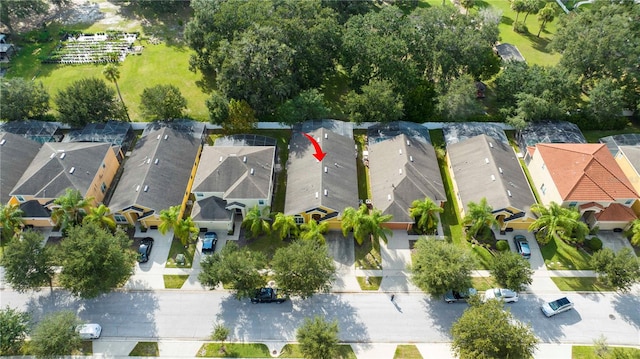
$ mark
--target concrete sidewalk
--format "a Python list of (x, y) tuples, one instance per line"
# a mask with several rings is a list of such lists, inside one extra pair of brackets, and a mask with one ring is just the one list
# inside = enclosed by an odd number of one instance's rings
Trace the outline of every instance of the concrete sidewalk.
[[(451, 350), (450, 343), (352, 343), (351, 346), (358, 359), (393, 359), (398, 345), (415, 345), (422, 357), (432, 359), (454, 359), (455, 357)], [(195, 358), (203, 345), (209, 342), (184, 340), (159, 340), (158, 345), (159, 357), (186, 358)], [(93, 342), (93, 357), (114, 358), (129, 358), (129, 354), (139, 340), (134, 339), (126, 340), (110, 340), (106, 338), (102, 338)], [(545, 343), (538, 346), (533, 358), (542, 359), (552, 358), (557, 359), (571, 359), (572, 344), (553, 344)], [(274, 357), (278, 356), (286, 342), (267, 342), (266, 344), (271, 353), (278, 353)]]

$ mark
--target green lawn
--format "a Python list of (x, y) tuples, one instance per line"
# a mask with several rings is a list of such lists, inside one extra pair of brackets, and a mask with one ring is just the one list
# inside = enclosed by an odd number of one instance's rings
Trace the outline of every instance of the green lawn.
[(598, 131), (592, 130), (594, 131), (582, 131), (583, 134), (588, 143), (600, 143), (599, 139), (604, 137), (621, 134), (630, 133), (639, 133), (640, 129), (632, 123), (630, 121), (627, 126), (622, 130), (616, 130)]
[(378, 291), (382, 280), (382, 277), (369, 277), (369, 283), (366, 282), (366, 277), (356, 277), (356, 278), (361, 289), (361, 290), (368, 291)]
[(492, 268), (494, 255), (484, 247), (476, 245), (475, 246), (465, 241), (468, 245), (470, 247), (471, 251), (475, 256), (476, 260), (478, 266), (477, 269), (481, 269), (488, 270)]
[(551, 278), (559, 289), (563, 291), (591, 291), (595, 292), (610, 291), (614, 291), (615, 289), (605, 284), (600, 282), (597, 277), (551, 277)]
[[(299, 344), (286, 344), (283, 349), (279, 358), (305, 358), (301, 351)], [(357, 358), (350, 345), (346, 344), (338, 345), (338, 358), (334, 359), (357, 359)]]
[(489, 289), (494, 288), (498, 286), (493, 277), (472, 277), (472, 287), (478, 290), (479, 291), (485, 291)]
[(423, 357), (415, 345), (398, 345), (395, 352), (394, 357), (394, 359), (422, 359)]
[(366, 269), (381, 269), (381, 263), (382, 263), (380, 251), (380, 245), (379, 240), (375, 242), (369, 241), (363, 241), (363, 245), (359, 245), (353, 238), (354, 242), (355, 262), (355, 268)]
[(581, 251), (559, 239), (554, 238), (547, 244), (540, 247), (547, 268), (551, 270), (585, 270), (592, 269), (589, 264), (590, 255)]
[(188, 279), (189, 275), (163, 275), (165, 289), (180, 289), (186, 281)]
[(222, 345), (221, 343), (206, 343), (198, 350), (197, 357), (240, 358), (271, 358), (268, 348), (265, 344), (257, 343), (224, 343), (225, 352), (221, 352), (220, 349)]
[[(178, 87), (188, 103), (185, 115), (194, 119), (202, 121), (208, 121), (208, 111), (205, 105), (205, 101), (208, 96), (203, 89), (196, 84), (202, 80), (202, 75), (189, 71), (189, 58), (192, 52), (187, 46), (169, 45), (165, 42), (157, 44), (152, 44), (144, 40), (139, 40), (134, 44), (145, 46), (142, 55), (129, 56), (121, 63), (119, 85), (124, 100), (127, 105), (132, 121), (143, 121), (138, 106), (143, 89), (161, 84), (172, 84)], [(102, 71), (104, 64), (84, 64), (72, 65), (40, 64), (41, 58), (50, 52), (58, 43), (60, 26), (54, 24), (49, 26), (49, 37), (50, 41), (17, 43), (23, 48), (13, 59), (7, 77), (19, 77), (41, 81), (51, 96), (51, 103), (54, 107), (53, 99), (59, 90), (66, 88), (73, 82), (86, 77), (93, 77), (104, 78)], [(89, 32), (107, 30), (97, 28), (85, 29), (76, 27), (72, 28)], [(39, 36), (24, 36), (35, 38)], [(118, 28), (114, 25), (113, 29)]]
[(363, 131), (355, 130), (354, 139), (356, 143), (357, 147), (358, 155), (356, 163), (357, 165), (358, 191), (359, 199), (364, 200), (371, 198), (371, 193), (369, 183), (369, 173), (368, 169), (364, 164), (362, 154), (366, 144), (365, 141), (365, 133), (356, 133), (359, 132), (365, 132)]
[[(277, 249), (287, 246), (288, 242), (281, 240), (274, 235), (269, 235), (267, 236), (262, 236), (256, 239), (251, 241), (247, 246), (250, 250), (260, 252), (266, 255), (268, 260), (271, 260)], [(239, 230), (238, 228), (235, 230)]]
[[(594, 346), (581, 346), (573, 345), (572, 348), (572, 359), (597, 359), (602, 358), (596, 355), (595, 348)], [(627, 355), (616, 356), (622, 358), (630, 358), (628, 359), (636, 358), (634, 359), (640, 358), (640, 349), (636, 348), (626, 347), (615, 347), (611, 346), (608, 348), (612, 351), (622, 352)]]
[[(181, 241), (176, 238), (173, 238), (165, 267), (168, 268), (191, 268), (196, 248), (195, 242), (190, 243), (186, 248), (182, 245)], [(183, 254), (185, 258), (185, 265), (178, 265), (175, 259), (178, 254)]]
[(129, 356), (141, 356), (148, 357), (159, 356), (159, 350), (157, 342), (138, 342), (129, 354)]

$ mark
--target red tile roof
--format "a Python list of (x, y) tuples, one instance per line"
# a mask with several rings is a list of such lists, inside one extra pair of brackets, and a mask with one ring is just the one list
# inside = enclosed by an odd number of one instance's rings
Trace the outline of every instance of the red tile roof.
[(624, 222), (629, 222), (635, 220), (637, 217), (632, 209), (621, 204), (617, 203), (612, 203), (605, 209), (601, 212), (595, 215), (599, 222), (607, 221)]
[(613, 201), (618, 199), (637, 198), (637, 194), (630, 182), (604, 144), (538, 144), (537, 148), (560, 194), (564, 201)]

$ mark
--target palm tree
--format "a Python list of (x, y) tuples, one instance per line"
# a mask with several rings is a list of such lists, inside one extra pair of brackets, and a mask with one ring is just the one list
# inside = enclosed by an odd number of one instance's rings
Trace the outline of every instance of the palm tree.
[(556, 235), (561, 238), (570, 239), (573, 235), (575, 231), (579, 236), (583, 236), (588, 229), (584, 223), (580, 221), (580, 214), (577, 210), (565, 208), (554, 202), (550, 202), (549, 207), (536, 203), (530, 208), (538, 217), (529, 227), (529, 231), (541, 231), (544, 235), (535, 237), (543, 244), (547, 243)]
[(352, 207), (348, 207), (344, 209), (341, 222), (341, 227), (343, 234), (345, 237), (349, 231), (353, 230), (355, 239), (361, 246), (365, 239), (371, 232), (368, 226), (368, 221), (369, 211), (366, 205), (362, 204), (357, 210)]
[(516, 18), (514, 24), (514, 29), (518, 21), (519, 13), (523, 12), (527, 10), (527, 5), (524, 0), (513, 0), (511, 3), (511, 9), (516, 12)]
[(553, 4), (549, 3), (548, 3), (545, 7), (541, 9), (538, 15), (538, 21), (541, 22), (540, 28), (537, 37), (540, 37), (541, 31), (543, 31), (547, 23), (553, 21), (555, 16), (555, 11), (553, 7), (552, 8)]
[(389, 229), (381, 225), (391, 220), (393, 217), (391, 214), (383, 215), (381, 210), (377, 209), (373, 209), (368, 218), (368, 229), (370, 232), (370, 236), (372, 241), (376, 241), (382, 239), (386, 244), (388, 241), (388, 236), (391, 236), (393, 232)]
[(493, 214), (493, 209), (487, 202), (486, 198), (482, 198), (480, 203), (468, 202), (468, 212), (462, 222), (469, 227), (467, 234), (468, 238), (474, 237), (483, 229), (497, 224), (497, 220)]
[(632, 236), (630, 240), (631, 244), (636, 245), (640, 245), (640, 219), (637, 219), (632, 222), (631, 230)]
[(266, 218), (268, 218), (269, 211), (269, 207), (265, 207), (262, 211), (256, 204), (252, 209), (248, 211), (245, 218), (242, 223), (242, 227), (250, 231), (251, 233), (251, 238), (256, 238), (263, 233), (266, 234), (270, 234), (270, 225)]
[(192, 235), (196, 235), (199, 231), (198, 227), (193, 221), (191, 217), (186, 217), (188, 218), (178, 220), (174, 226), (174, 232), (175, 236), (179, 239), (184, 246), (187, 246)]
[(295, 220), (295, 217), (291, 215), (286, 215), (280, 212), (275, 215), (273, 224), (272, 225), (272, 229), (277, 232), (278, 237), (282, 240), (285, 238), (288, 238), (292, 235), (297, 236), (299, 232), (298, 226)]
[(4, 241), (5, 239), (8, 240), (21, 230), (20, 229), (23, 223), (23, 217), (24, 213), (18, 205), (0, 205), (0, 226), (2, 227), (0, 240)]
[(64, 195), (54, 200), (55, 209), (52, 211), (51, 218), (60, 226), (60, 230), (64, 232), (69, 226), (73, 226), (82, 223), (84, 217), (87, 213), (93, 198), (83, 198), (82, 194), (77, 190), (68, 188)]
[(301, 225), (302, 231), (300, 237), (303, 240), (311, 240), (316, 241), (321, 244), (325, 244), (325, 239), (323, 235), (328, 230), (329, 226), (328, 222), (323, 222), (319, 224), (313, 219), (308, 222)]
[(180, 206), (173, 206), (168, 209), (162, 210), (160, 211), (160, 215), (159, 217), (161, 222), (158, 229), (162, 235), (166, 234), (170, 230), (174, 229), (178, 221), (179, 214), (180, 210)]
[(111, 230), (115, 230), (116, 224), (113, 218), (109, 217), (110, 211), (108, 207), (101, 203), (98, 207), (91, 208), (89, 213), (84, 217), (83, 222), (84, 223), (92, 222), (103, 228), (107, 228)]
[(410, 209), (410, 216), (416, 220), (416, 226), (421, 233), (430, 233), (438, 226), (438, 218), (436, 213), (442, 213), (444, 210), (429, 198), (427, 197), (423, 200), (414, 200)]
[(108, 63), (103, 69), (102, 73), (107, 79), (115, 84), (119, 97), (124, 108), (129, 122), (131, 121), (130, 117), (129, 117), (127, 109), (122, 97), (117, 80), (118, 80), (120, 76), (120, 72), (117, 63)]

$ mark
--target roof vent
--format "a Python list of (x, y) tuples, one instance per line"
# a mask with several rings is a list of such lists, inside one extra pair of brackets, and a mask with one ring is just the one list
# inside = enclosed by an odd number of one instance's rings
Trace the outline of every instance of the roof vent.
[(326, 165), (324, 168), (324, 172), (327, 173), (328, 173), (328, 168)]
[(253, 175), (254, 175), (254, 171), (255, 173), (254, 168), (251, 168), (250, 170), (250, 174)]
[(317, 137), (316, 140), (318, 142), (320, 142), (320, 137)]
[(512, 194), (510, 190), (507, 190), (507, 193), (509, 197), (512, 197)]
[(167, 140), (168, 139), (168, 135), (165, 135), (164, 138), (164, 140)]
[(159, 163), (159, 159), (157, 157), (154, 161), (154, 164), (158, 165), (157, 164)]
[(412, 163), (413, 162), (413, 158), (410, 154), (409, 159)]
[(391, 202), (392, 196), (391, 198), (391, 194), (388, 194), (387, 198), (389, 202), (390, 200)]
[(492, 142), (489, 142), (489, 145), (492, 149), (494, 147)]
[(148, 164), (151, 162), (151, 158), (148, 158), (146, 162)]
[(496, 178), (492, 173), (491, 178), (493, 182), (494, 180), (495, 182)]
[(75, 171), (75, 167), (71, 167), (69, 171), (70, 174), (73, 174)]
[(328, 191), (326, 188), (324, 191), (324, 196), (328, 196)]
[(503, 171), (501, 167), (498, 168), (500, 173), (503, 174)]
[(489, 159), (487, 158), (485, 158), (485, 163), (488, 164), (489, 164)]
[(223, 158), (223, 156), (220, 156), (219, 158), (219, 162), (222, 162)]
[(411, 146), (410, 142), (408, 139), (406, 142), (407, 146)]
[(143, 190), (144, 192), (148, 192), (149, 186), (147, 185), (145, 185)]
[(245, 156), (243, 156), (243, 162), (246, 163), (247, 161), (247, 157)]
[(66, 155), (65, 151), (64, 153), (63, 151), (60, 156), (60, 159), (64, 159)]
[(399, 169), (399, 173), (401, 176), (403, 172), (401, 168)]
[(315, 198), (317, 199), (319, 195), (318, 192), (315, 192)]
[(324, 135), (325, 140), (326, 139), (328, 139), (328, 135), (326, 132)]
[(56, 154), (57, 153), (53, 153), (50, 155), (50, 159), (51, 159), (55, 158)]
[(137, 185), (135, 190), (137, 193), (140, 189), (140, 185)]
[(398, 151), (401, 156), (402, 154), (402, 149), (398, 149), (400, 150)]
[(161, 139), (161, 135), (159, 134), (157, 137), (158, 141), (159, 140)]
[(2, 139), (1, 141), (0, 139), (0, 146), (4, 145), (6, 143), (6, 139)]

